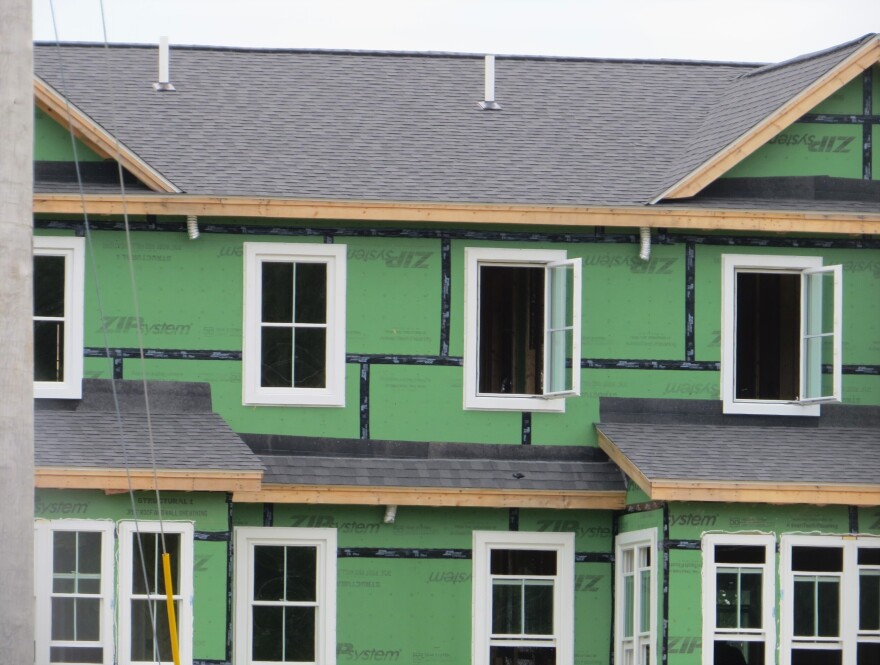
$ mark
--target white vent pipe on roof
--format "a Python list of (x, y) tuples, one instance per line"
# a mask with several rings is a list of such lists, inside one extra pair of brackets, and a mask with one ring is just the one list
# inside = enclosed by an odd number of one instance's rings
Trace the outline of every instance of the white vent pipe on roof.
[(396, 518), (397, 510), (397, 505), (387, 505), (385, 513), (383, 520), (383, 522), (387, 524), (391, 524), (395, 522)]
[(651, 253), (651, 234), (650, 227), (640, 227), (640, 245), (639, 258), (643, 261), (649, 261)]
[(158, 76), (158, 82), (153, 84), (154, 89), (158, 91), (174, 91), (175, 87), (170, 83), (170, 55), (169, 40), (167, 36), (161, 36), (159, 43)]
[(495, 101), (495, 55), (486, 55), (484, 61), (484, 78), (484, 100), (479, 103), (480, 107), (484, 110), (500, 110), (501, 106)]

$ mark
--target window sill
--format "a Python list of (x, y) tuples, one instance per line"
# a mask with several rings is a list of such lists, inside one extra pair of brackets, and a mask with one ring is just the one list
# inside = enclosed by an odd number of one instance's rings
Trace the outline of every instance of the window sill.
[(750, 400), (725, 400), (723, 402), (723, 414), (761, 415), (798, 416), (816, 417), (820, 416), (820, 404), (798, 404), (786, 402)]
[(565, 398), (557, 398), (549, 399), (538, 396), (475, 395), (465, 395), (463, 407), (466, 410), (503, 411), (517, 411), (565, 413)]

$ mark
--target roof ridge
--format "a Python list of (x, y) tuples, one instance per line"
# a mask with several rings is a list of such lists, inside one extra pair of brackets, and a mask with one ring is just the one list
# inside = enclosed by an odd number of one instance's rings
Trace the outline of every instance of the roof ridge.
[(835, 52), (847, 49), (857, 44), (861, 44), (866, 43), (872, 39), (878, 37), (878, 33), (869, 33), (856, 39), (817, 51), (811, 53), (799, 55), (781, 62), (767, 64), (760, 67), (749, 72), (744, 73), (738, 78), (748, 78), (756, 76), (795, 64), (826, 56)]
[[(344, 55), (374, 57), (479, 58), (494, 54), (500, 60), (522, 60), (572, 62), (579, 62), (690, 66), (741, 67), (750, 69), (767, 66), (767, 63), (739, 61), (695, 60), (680, 58), (619, 58), (580, 56), (516, 54), (445, 51), (419, 51), (368, 49), (298, 48), (203, 45), (197, 44), (170, 44), (171, 49), (180, 50), (264, 54), (287, 54)], [(107, 44), (96, 42), (66, 42), (34, 41), (34, 47), (54, 47), (132, 49), (157, 49), (158, 45), (147, 43), (115, 43)]]

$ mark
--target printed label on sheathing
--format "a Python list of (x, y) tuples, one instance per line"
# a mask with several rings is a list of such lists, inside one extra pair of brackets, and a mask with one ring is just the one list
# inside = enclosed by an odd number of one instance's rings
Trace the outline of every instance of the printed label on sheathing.
[(35, 501), (35, 515), (39, 517), (50, 516), (65, 516), (69, 517), (86, 515), (89, 511), (90, 501), (84, 501), (44, 500), (38, 497)]
[(289, 526), (297, 527), (320, 528), (335, 528), (340, 534), (369, 534), (378, 533), (381, 528), (381, 524), (374, 522), (364, 522), (351, 520), (338, 522), (333, 515), (327, 514), (317, 514), (315, 515), (306, 515), (292, 516), (289, 522)]
[(337, 658), (350, 661), (361, 662), (398, 662), (401, 658), (401, 649), (376, 648), (374, 647), (364, 648), (349, 642), (337, 643)]
[(164, 321), (146, 321), (143, 317), (123, 316), (105, 316), (102, 323), (95, 332), (105, 333), (126, 333), (138, 330), (145, 335), (189, 335), (192, 329), (192, 322), (188, 323)]
[(603, 590), (602, 581), (605, 577), (604, 575), (576, 575), (575, 580), (574, 589), (576, 593), (584, 592), (587, 593), (595, 593)]
[(669, 636), (668, 641), (668, 653), (673, 654), (689, 654), (702, 652), (702, 640), (701, 636), (692, 636)]
[(804, 149), (810, 152), (841, 153), (849, 153), (855, 147), (853, 136), (818, 136), (808, 133), (783, 133), (770, 140), (768, 144)]
[(448, 652), (443, 651), (441, 646), (437, 652), (414, 652), (412, 656), (414, 665), (445, 665), (454, 663), (458, 665), (458, 661), (453, 659), (453, 655)]
[(472, 579), (472, 574), (448, 571), (435, 571), (428, 574), (427, 583), (432, 584), (454, 585), (459, 584), (469, 584)]

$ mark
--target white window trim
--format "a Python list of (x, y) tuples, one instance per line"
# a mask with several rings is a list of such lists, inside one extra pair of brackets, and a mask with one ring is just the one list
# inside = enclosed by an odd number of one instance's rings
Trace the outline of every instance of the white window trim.
[(736, 342), (735, 283), (736, 270), (751, 269), (771, 271), (777, 270), (797, 273), (824, 266), (822, 257), (806, 256), (723, 254), (721, 258), (722, 263), (721, 360), (721, 392), (723, 403), (723, 412), (727, 414), (820, 416), (820, 403), (799, 403), (771, 400), (736, 400), (735, 395), (735, 346)]
[(554, 629), (556, 653), (556, 662), (562, 664), (574, 661), (574, 533), (473, 531), (472, 620), (472, 665), (489, 665), (489, 655), (491, 627), (491, 602), (492, 594), (490, 568), (490, 552), (494, 549), (520, 549), (553, 550), (557, 551), (557, 574), (554, 586)]
[(858, 548), (867, 547), (880, 548), (880, 537), (859, 535), (825, 536), (797, 535), (783, 535), (780, 539), (780, 591), (780, 638), (781, 648), (780, 665), (791, 665), (791, 657), (792, 649), (798, 646), (820, 648), (822, 642), (794, 641), (793, 630), (794, 575), (792, 568), (792, 547), (799, 546), (822, 547), (838, 547), (843, 549), (843, 570), (840, 574), (841, 581), (840, 592), (840, 628), (841, 634), (838, 640), (828, 639), (823, 642), (827, 645), (838, 645), (842, 652), (842, 665), (855, 665), (859, 631), (858, 624), (858, 603), (853, 601), (859, 597), (859, 584), (857, 558)]
[(337, 530), (330, 528), (259, 527), (235, 527), (234, 532), (235, 569), (234, 590), (234, 616), (235, 662), (241, 665), (250, 663), (252, 627), (249, 617), (250, 591), (253, 587), (252, 547), (256, 545), (293, 546), (315, 546), (317, 550), (317, 584), (318, 610), (316, 620), (316, 665), (336, 665), (336, 656)]
[(34, 381), (34, 398), (80, 399), (82, 395), (83, 360), (84, 292), (85, 238), (66, 236), (34, 236), (33, 241), (33, 256), (61, 256), (65, 258), (65, 293), (64, 372), (65, 380), (60, 382)]
[[(656, 665), (657, 659), (657, 609), (658, 605), (657, 544), (657, 528), (650, 528), (631, 532), (619, 534), (616, 539), (615, 546), (615, 596), (616, 600), (615, 632), (615, 663), (623, 663), (623, 648), (625, 613), (624, 600), (624, 583), (623, 564), (624, 550), (634, 549), (647, 546), (650, 552), (650, 589), (651, 599), (649, 625), (650, 662), (642, 665)], [(639, 585), (635, 584), (635, 597), (639, 598), (640, 590)], [(634, 606), (639, 608), (639, 603), (635, 602)], [(638, 638), (636, 635), (636, 646), (638, 646)]]
[[(468, 247), (464, 249), (465, 338), (463, 364), (464, 368), (464, 387), (463, 408), (470, 410), (509, 410), (555, 412), (565, 412), (565, 397), (579, 394), (579, 374), (576, 374), (575, 390), (571, 393), (556, 395), (505, 395), (497, 394), (487, 395), (478, 393), (479, 341), (479, 268), (481, 264), (491, 263), (514, 266), (545, 265), (567, 261), (567, 252), (562, 250), (513, 249)], [(574, 373), (580, 372), (580, 349), (581, 327), (580, 304), (580, 269), (576, 273), (574, 300), (575, 307), (574, 326), (575, 361), (578, 366), (571, 368)]]
[[(776, 568), (775, 539), (774, 535), (758, 534), (707, 534), (702, 537), (703, 564), (702, 569), (702, 610), (703, 614), (702, 665), (713, 665), (714, 657), (714, 641), (721, 635), (716, 633), (716, 571), (719, 566), (715, 560), (715, 546), (723, 545), (761, 546), (765, 548), (765, 562), (762, 566), (762, 623), (764, 628), (761, 634), (765, 643), (764, 662), (768, 665), (775, 663), (776, 637), (775, 588)], [(731, 641), (742, 640), (742, 634), (730, 632)]]
[(35, 665), (48, 665), (50, 661), (51, 637), (51, 599), (53, 584), (53, 552), (52, 533), (60, 531), (71, 531), (101, 533), (102, 538), (101, 545), (101, 637), (99, 645), (104, 651), (103, 665), (111, 665), (114, 661), (114, 625), (113, 621), (114, 605), (114, 531), (115, 525), (112, 521), (96, 520), (51, 520), (39, 519), (35, 521), (34, 575), (35, 593)]
[[(243, 404), (248, 405), (288, 405), (344, 407), (345, 401), (346, 245), (309, 243), (263, 243), (245, 242), (244, 247), (244, 333), (242, 358), (243, 362)], [(326, 388), (269, 388), (260, 385), (261, 350), (260, 324), (261, 320), (261, 264), (265, 261), (322, 263), (327, 264), (327, 289)]]
[[(175, 595), (181, 598), (177, 613), (179, 652), (182, 664), (192, 660), (193, 612), (193, 539), (194, 528), (192, 522), (144, 521), (119, 521), (118, 532), (119, 543), (118, 586), (118, 665), (136, 665), (147, 661), (131, 661), (131, 594), (133, 575), (141, 574), (139, 567), (134, 571), (130, 565), (134, 552), (134, 540), (139, 532), (145, 534), (154, 534), (163, 532), (167, 534), (181, 534), (179, 562), (178, 588), (172, 590)], [(161, 665), (172, 665), (170, 661), (163, 661)]]

